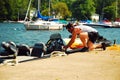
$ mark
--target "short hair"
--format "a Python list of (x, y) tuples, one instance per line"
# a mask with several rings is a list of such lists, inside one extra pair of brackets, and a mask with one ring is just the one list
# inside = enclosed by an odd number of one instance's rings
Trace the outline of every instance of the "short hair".
[(72, 23), (68, 23), (66, 26), (66, 29), (68, 29), (74, 26), (73, 25)]

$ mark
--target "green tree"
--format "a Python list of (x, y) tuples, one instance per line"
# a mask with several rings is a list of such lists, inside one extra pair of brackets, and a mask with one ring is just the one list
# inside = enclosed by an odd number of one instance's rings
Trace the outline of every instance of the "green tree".
[[(50, 11), (51, 16), (53, 16), (54, 12), (55, 12), (55, 16), (62, 16), (62, 18), (66, 18), (70, 16), (71, 14), (72, 16), (72, 17), (77, 19), (78, 20), (90, 19), (90, 16), (94, 13), (96, 13), (100, 15), (101, 19), (108, 18), (108, 19), (112, 19), (119, 18), (120, 16), (120, 0), (69, 0), (69, 1), (67, 0), (39, 0), (41, 1), (40, 8), (40, 12), (44, 15), (48, 16)], [(23, 19), (25, 18), (25, 15), (27, 11), (28, 5), (30, 0), (0, 0), (0, 20), (18, 20), (18, 18)], [(32, 0), (32, 1), (31, 5), (30, 10), (36, 8), (37, 10), (38, 4), (38, 0)], [(50, 1), (50, 9), (49, 6), (49, 1)], [(116, 5), (117, 3), (117, 7)], [(65, 4), (62, 4), (63, 3)]]
[[(120, 11), (119, 13), (120, 7), (119, 8), (120, 4), (120, 0), (99, 0), (95, 0), (93, 1), (97, 4), (95, 4), (96, 9), (96, 13), (100, 15), (101, 20), (105, 18), (107, 18), (111, 20), (111, 19), (115, 19), (116, 9), (116, 1), (117, 1), (117, 12), (118, 16), (117, 14), (118, 18), (120, 15)], [(109, 16), (108, 17), (108, 15), (109, 15)]]
[[(18, 18), (23, 20), (25, 17), (26, 12), (28, 7), (29, 1), (30, 0), (16, 0), (16, 9), (17, 7), (16, 11), (16, 15), (18, 15)], [(32, 6), (31, 5), (31, 7), (32, 7)]]
[(56, 3), (56, 4), (52, 6), (53, 10), (54, 11), (56, 16), (61, 17), (61, 19), (64, 19), (71, 16), (71, 13), (68, 8), (66, 4), (67, 3), (61, 2), (60, 2)]
[(95, 9), (93, 0), (81, 0), (73, 2), (72, 7), (72, 13), (73, 17), (77, 19), (77, 20), (90, 19), (91, 16), (94, 12), (95, 14)]
[(106, 18), (110, 20), (115, 19), (115, 6), (108, 6), (104, 8), (104, 18)]
[[(70, 16), (71, 16), (71, 12), (69, 10), (67, 5), (65, 4), (67, 3), (55, 1), (52, 1), (50, 5), (51, 5), (50, 8), (50, 13), (51, 15), (49, 16), (53, 16), (61, 18), (59, 19), (64, 19)], [(49, 5), (48, 7), (41, 11), (41, 13), (48, 16), (49, 14)], [(49, 4), (49, 3), (48, 2), (48, 4)]]
[[(1, 7), (0, 15), (1, 17), (0, 18), (4, 20), (4, 19), (9, 20), (17, 20), (18, 18), (18, 11), (20, 15), (26, 15), (25, 14), (26, 11), (28, 6), (29, 1), (28, 3), (29, 0), (24, 0), (26, 1), (22, 0), (1, 0), (0, 3), (0, 9)], [(24, 16), (22, 16), (22, 17), (23, 17)]]
[(5, 20), (7, 16), (6, 16), (8, 13), (6, 8), (5, 7), (5, 1), (0, 0), (0, 21), (3, 20)]

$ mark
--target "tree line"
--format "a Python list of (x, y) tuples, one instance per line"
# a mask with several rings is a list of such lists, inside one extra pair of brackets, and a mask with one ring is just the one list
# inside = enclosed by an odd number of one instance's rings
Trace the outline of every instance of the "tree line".
[[(120, 18), (120, 0), (68, 0), (70, 1), (66, 0), (40, 0), (40, 4), (38, 5), (40, 5), (39, 10), (40, 8), (40, 13), (45, 16), (51, 16), (55, 15), (53, 16), (58, 17), (61, 19), (66, 19), (71, 18), (69, 19), (74, 18), (76, 20), (82, 20), (91, 19), (91, 15), (95, 14), (99, 14), (100, 15), (100, 19), (102, 19), (106, 18), (110, 20), (115, 20), (116, 18)], [(7, 20), (13, 20), (17, 21), (19, 18), (19, 20), (23, 20), (25, 17), (30, 0), (0, 0), (0, 21)], [(30, 10), (37, 10), (38, 4), (38, 0), (32, 0), (30, 8)]]

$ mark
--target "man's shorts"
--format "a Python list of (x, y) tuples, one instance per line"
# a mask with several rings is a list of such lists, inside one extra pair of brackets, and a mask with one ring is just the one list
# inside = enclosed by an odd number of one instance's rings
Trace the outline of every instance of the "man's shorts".
[(95, 43), (99, 36), (98, 32), (88, 32), (88, 36), (90, 41), (93, 43)]

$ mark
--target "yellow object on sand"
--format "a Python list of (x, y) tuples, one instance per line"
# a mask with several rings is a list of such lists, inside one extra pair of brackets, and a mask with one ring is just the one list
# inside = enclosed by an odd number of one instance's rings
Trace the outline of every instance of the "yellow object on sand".
[(120, 50), (120, 45), (118, 45), (114, 44), (114, 45), (107, 47), (107, 50)]
[[(72, 44), (70, 48), (73, 49), (78, 48), (82, 48), (83, 46), (83, 45), (80, 39), (78, 37), (73, 44)], [(106, 48), (108, 50), (119, 50), (120, 52), (120, 45), (117, 45), (115, 44)], [(63, 39), (65, 43), (65, 44), (69, 44), (68, 43), (70, 40), (70, 38), (67, 38)]]
[[(83, 45), (80, 39), (78, 38), (77, 38), (74, 43), (70, 46), (71, 49), (80, 48), (84, 47), (83, 46)], [(67, 38), (63, 39), (65, 43), (65, 44), (69, 44), (68, 43), (70, 40), (70, 38)]]

